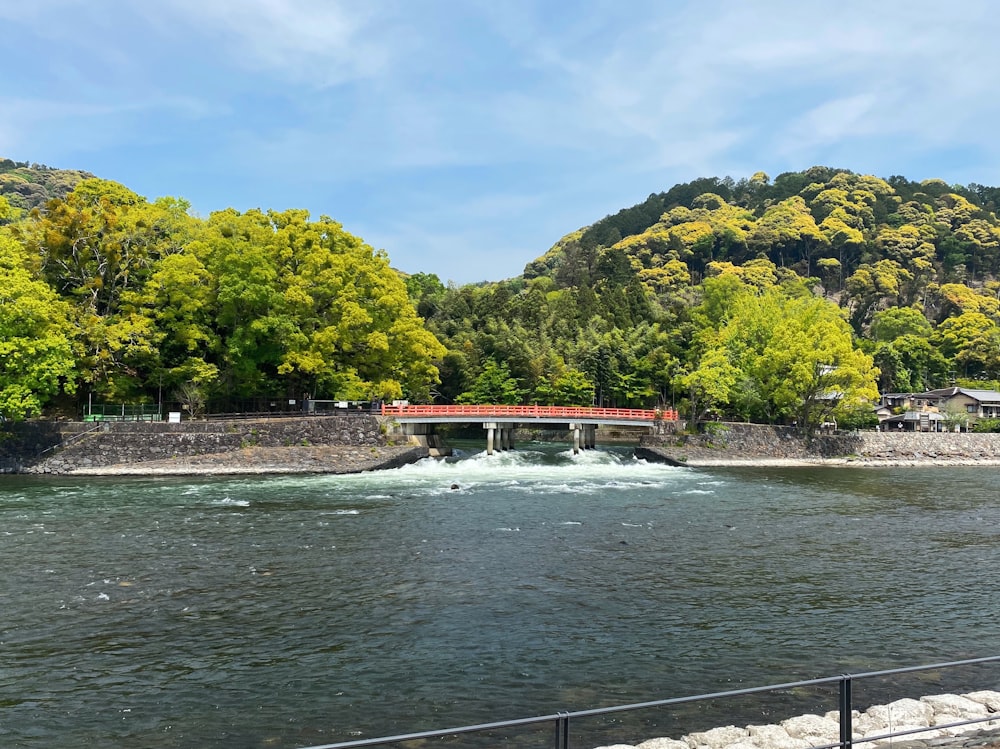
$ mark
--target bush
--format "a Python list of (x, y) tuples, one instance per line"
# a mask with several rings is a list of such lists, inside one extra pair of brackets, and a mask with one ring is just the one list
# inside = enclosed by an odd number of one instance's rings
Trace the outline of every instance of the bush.
[(1000, 419), (982, 419), (973, 424), (971, 431), (977, 433), (996, 433), (1000, 432)]

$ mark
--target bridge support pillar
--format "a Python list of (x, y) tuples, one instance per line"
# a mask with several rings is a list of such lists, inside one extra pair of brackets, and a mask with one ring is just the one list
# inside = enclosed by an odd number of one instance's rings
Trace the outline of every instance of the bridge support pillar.
[(501, 437), (501, 449), (505, 451), (513, 448), (513, 429), (509, 426), (500, 429)]
[(571, 423), (569, 426), (573, 436), (572, 445), (573, 454), (575, 455), (579, 453), (581, 448), (581, 434), (583, 425), (579, 423)]
[(486, 449), (487, 455), (492, 455), (494, 451), (494, 445), (497, 429), (497, 424), (493, 422), (488, 423), (483, 423), (483, 427), (487, 432)]
[(596, 446), (596, 424), (587, 424), (584, 428), (584, 449), (594, 449)]

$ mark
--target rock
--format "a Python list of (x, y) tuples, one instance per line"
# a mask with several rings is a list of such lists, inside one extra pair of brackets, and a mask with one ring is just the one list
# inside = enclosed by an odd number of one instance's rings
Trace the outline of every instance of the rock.
[(730, 725), (715, 728), (702, 732), (695, 732), (683, 737), (691, 749), (697, 749), (701, 747), (708, 747), (712, 749), (718, 749), (749, 740), (749, 735), (746, 729)]
[(761, 749), (805, 749), (811, 745), (807, 740), (800, 738), (794, 738), (780, 725), (751, 725), (746, 727), (752, 743)]
[[(990, 713), (984, 704), (966, 697), (954, 694), (944, 694), (942, 695), (932, 695), (921, 697), (920, 701), (928, 705), (933, 709), (934, 717), (932, 725), (938, 725), (948, 722), (955, 722), (957, 715), (957, 720), (964, 720), (985, 717)], [(951, 720), (943, 720), (942, 717), (949, 717)]]
[(669, 738), (654, 738), (636, 745), (636, 749), (690, 749), (686, 742)]
[[(923, 696), (920, 700), (932, 706), (934, 710), (932, 726), (945, 726), (970, 720), (985, 718), (992, 714), (985, 704), (965, 696), (952, 694)], [(956, 736), (1000, 725), (1000, 721), (985, 721), (980, 723), (941, 728), (940, 732), (947, 735)]]
[(984, 705), (989, 713), (1000, 712), (1000, 692), (989, 690), (984, 690), (968, 693), (964, 696), (969, 699)]
[(752, 743), (749, 741), (741, 741), (732, 744), (726, 745), (724, 749), (760, 749), (759, 745)]
[(839, 723), (823, 716), (811, 714), (806, 714), (787, 719), (780, 724), (792, 738), (802, 739), (813, 745), (839, 742)]
[[(859, 736), (866, 737), (888, 733), (895, 731), (930, 727), (934, 709), (928, 704), (914, 699), (904, 698), (885, 705), (872, 706), (854, 721), (854, 731)], [(920, 734), (920, 738), (930, 738), (932, 734)]]

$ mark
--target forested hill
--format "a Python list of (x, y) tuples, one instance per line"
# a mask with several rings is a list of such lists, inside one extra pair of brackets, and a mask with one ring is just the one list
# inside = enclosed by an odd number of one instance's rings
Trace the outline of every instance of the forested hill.
[(712, 261), (739, 264), (763, 256), (804, 276), (817, 275), (831, 288), (865, 264), (889, 259), (922, 278), (932, 269), (935, 282), (981, 280), (998, 274), (1000, 227), (995, 214), (1000, 203), (1000, 188), (976, 184), (951, 186), (935, 178), (916, 183), (898, 175), (883, 179), (826, 167), (814, 167), (805, 171), (780, 174), (773, 182), (761, 171), (747, 179), (704, 178), (675, 186), (565, 237), (544, 256), (526, 266), (525, 278), (550, 275), (563, 285), (586, 283), (601, 275), (601, 266), (612, 264), (607, 255), (620, 251), (637, 267), (643, 280), (668, 279), (672, 260), (681, 260), (696, 277), (702, 276)]
[(679, 185), (567, 235), (540, 258), (528, 264), (522, 277), (479, 288), (446, 289), (421, 273), (407, 281), (421, 313), (450, 352), (442, 364), (441, 394), (451, 398), (562, 399), (620, 405), (655, 402), (677, 406), (690, 415), (805, 424), (832, 416), (844, 424), (868, 424), (878, 391), (914, 391), (967, 382), (983, 387), (1000, 377), (1000, 232), (996, 214), (1000, 189), (979, 185), (953, 186), (935, 178), (918, 182), (897, 175), (884, 179), (825, 166), (769, 177), (761, 171), (746, 179), (706, 178)]
[(40, 164), (32, 164), (28, 162), (16, 162), (7, 158), (0, 158), (0, 195), (6, 198), (12, 207), (25, 211), (42, 206), (49, 200), (56, 198), (63, 199), (81, 180), (94, 177), (90, 173), (77, 170), (56, 169)]
[(193, 414), (215, 399), (407, 398), (413, 401), (676, 407), (692, 419), (712, 417), (814, 426), (833, 419), (842, 425), (868, 425), (879, 391), (916, 391), (958, 383), (995, 388), (1000, 377), (1000, 190), (979, 185), (951, 186), (939, 180), (884, 179), (821, 166), (769, 179), (763, 172), (746, 179), (708, 178), (676, 186), (565, 237), (515, 279), (474, 286), (444, 286), (433, 273), (404, 276), (391, 268), (388, 257), (325, 216), (313, 221), (305, 210), (219, 210), (206, 219), (193, 216), (180, 196), (149, 200), (116, 183), (75, 172), (4, 161), (0, 167), (0, 415), (11, 420), (45, 412), (79, 413), (80, 402), (150, 403), (179, 399)]

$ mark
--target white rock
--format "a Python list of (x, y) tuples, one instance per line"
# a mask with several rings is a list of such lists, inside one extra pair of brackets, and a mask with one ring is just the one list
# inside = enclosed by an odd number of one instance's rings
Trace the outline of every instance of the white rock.
[(807, 714), (787, 719), (780, 724), (791, 737), (803, 739), (813, 745), (832, 743), (839, 741), (839, 726), (837, 722), (823, 716), (811, 714)]
[(724, 749), (760, 749), (759, 746), (747, 740), (742, 741), (727, 745)]
[(807, 749), (810, 745), (809, 741), (799, 738), (794, 738), (780, 725), (748, 725), (747, 729), (751, 742), (761, 749)]
[(965, 694), (964, 696), (969, 699), (982, 704), (987, 708), (988, 712), (1000, 712), (1000, 692), (989, 690), (983, 690)]
[(745, 730), (730, 725), (716, 728), (701, 732), (694, 732), (682, 737), (689, 747), (693, 749), (721, 749), (731, 744), (745, 740), (748, 736)]
[(637, 749), (691, 749), (685, 741), (662, 737), (647, 740), (637, 745)]
[(954, 716), (958, 716), (958, 719), (972, 719), (988, 716), (988, 710), (984, 704), (956, 694), (944, 694), (940, 695), (932, 695), (921, 697), (921, 701), (931, 706), (936, 716), (949, 716), (953, 719), (949, 721), (941, 720), (934, 721), (935, 726), (946, 722), (954, 722)]
[(636, 749), (634, 745), (620, 744), (615, 744), (613, 745), (609, 745), (595, 748), (598, 749)]
[[(986, 727), (985, 723), (981, 724), (963, 725), (937, 729), (939, 733), (949, 736), (958, 736), (970, 732), (974, 732), (982, 729)], [(953, 723), (959, 723), (968, 719), (955, 715), (950, 715), (944, 712), (935, 714), (934, 721), (935, 725), (940, 726), (946, 726)]]
[(712, 729), (702, 732), (694, 732), (683, 737), (691, 749), (698, 749), (702, 747), (709, 747), (709, 749), (722, 749), (730, 745), (743, 742), (748, 740), (749, 735), (745, 729), (729, 725)]
[(904, 698), (885, 705), (878, 705), (872, 706), (853, 721), (855, 734), (865, 737), (910, 728), (917, 728), (928, 727), (933, 716), (933, 708), (929, 704), (909, 698)]

